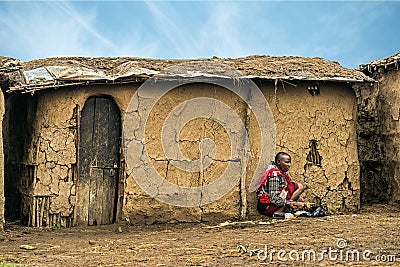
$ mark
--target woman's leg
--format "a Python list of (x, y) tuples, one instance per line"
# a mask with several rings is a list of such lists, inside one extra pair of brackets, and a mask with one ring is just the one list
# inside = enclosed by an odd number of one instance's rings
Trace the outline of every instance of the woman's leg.
[(293, 194), (290, 199), (293, 200), (297, 200), (301, 194), (302, 194), (304, 190), (304, 186), (302, 184), (298, 183), (297, 182), (298, 187)]

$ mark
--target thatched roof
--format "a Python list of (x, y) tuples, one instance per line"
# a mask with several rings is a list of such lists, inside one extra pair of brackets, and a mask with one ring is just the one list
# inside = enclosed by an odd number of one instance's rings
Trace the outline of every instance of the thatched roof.
[(0, 68), (6, 63), (9, 61), (15, 60), (12, 58), (8, 57), (0, 56)]
[[(8, 62), (0, 61), (0, 73), (9, 76), (11, 83), (8, 91), (30, 91), (76, 84), (103, 83), (118, 83), (140, 81), (145, 80), (152, 76), (158, 76), (165, 75), (164, 70), (182, 63), (187, 63), (184, 68), (174, 67), (173, 74), (177, 76), (205, 75), (224, 76), (230, 76), (228, 68), (240, 71), (244, 75), (241, 77), (267, 79), (331, 81), (338, 82), (359, 82), (372, 81), (372, 79), (360, 72), (342, 67), (339, 63), (325, 60), (321, 58), (307, 58), (288, 56), (281, 57), (265, 56), (249, 56), (240, 58), (216, 58), (189, 60), (165, 60), (121, 57), (117, 58), (96, 58), (74, 57), (63, 57), (40, 59), (27, 62), (22, 62), (10, 59)], [(209, 69), (210, 63), (221, 63), (228, 69)], [(187, 66), (193, 63), (197, 69), (193, 70)]]
[(20, 64), (21, 61), (18, 60), (13, 58), (8, 57), (0, 56), (0, 74), (4, 72), (11, 72), (18, 69), (19, 68), (14, 68), (12, 67), (16, 64)]
[(373, 73), (383, 69), (384, 70), (390, 69), (392, 68), (397, 70), (399, 69), (400, 61), (400, 52), (388, 57), (372, 61), (372, 62), (365, 64), (360, 65), (358, 69), (364, 73), (368, 75), (373, 74)]

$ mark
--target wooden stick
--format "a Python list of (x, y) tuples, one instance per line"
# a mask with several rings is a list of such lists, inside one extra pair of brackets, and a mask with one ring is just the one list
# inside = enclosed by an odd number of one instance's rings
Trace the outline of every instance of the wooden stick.
[(47, 197), (47, 208), (46, 212), (47, 216), (47, 227), (51, 227), (52, 225), (50, 221), (50, 197)]
[(217, 225), (211, 226), (206, 226), (203, 228), (210, 228), (210, 229), (214, 228), (218, 228), (227, 226), (240, 225), (255, 225), (258, 223), (254, 221), (235, 221), (233, 222), (227, 221), (222, 223), (221, 223)]
[(32, 216), (32, 221), (31, 226), (36, 226), (36, 198), (32, 196), (32, 204), (31, 208)]
[(44, 209), (46, 197), (42, 197), (41, 205), (40, 210), (40, 222), (39, 220), (40, 227), (43, 226), (43, 223)]
[[(242, 157), (243, 157), (242, 164), (242, 172), (240, 180), (240, 198), (241, 202), (240, 213), (240, 217), (242, 220), (246, 218), (247, 212), (247, 195), (246, 184), (247, 168), (247, 164), (249, 164), (248, 156), (249, 154), (250, 146), (250, 142), (248, 138), (250, 126), (250, 119), (251, 111), (248, 105), (244, 111), (245, 113), (245, 128), (247, 132), (245, 136), (245, 140), (243, 140), (243, 149), (244, 149)], [(246, 159), (248, 160), (243, 160)]]
[[(32, 203), (26, 201), (26, 197), (27, 196), (23, 195), (23, 205), (21, 205), (21, 208), (20, 215), (22, 219), (22, 215), (24, 215), (25, 203), (32, 204)], [(28, 226), (31, 226), (32, 220), (31, 215), (32, 209), (30, 205), (29, 204), (28, 215)]]
[(75, 204), (73, 214), (73, 219), (72, 226), (76, 226), (77, 222), (77, 210), (79, 190), (80, 172), (80, 127), (81, 123), (80, 118), (80, 106), (76, 104), (76, 122), (77, 126), (76, 131), (76, 154), (77, 160), (76, 158), (75, 183)]
[(37, 227), (41, 227), (40, 213), (40, 209), (42, 200), (40, 197), (36, 197), (36, 225)]
[(40, 212), (41, 202), (42, 202), (40, 197), (35, 197), (36, 199), (36, 226), (38, 227), (42, 226), (40, 224)]

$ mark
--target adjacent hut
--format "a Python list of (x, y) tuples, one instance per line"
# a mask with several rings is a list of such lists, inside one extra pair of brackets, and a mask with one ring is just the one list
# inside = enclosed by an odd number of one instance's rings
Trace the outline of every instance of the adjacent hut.
[(362, 192), (361, 199), (363, 203), (400, 203), (400, 125), (399, 121), (400, 107), (400, 52), (394, 55), (359, 66), (359, 70), (377, 81), (373, 87), (366, 87), (361, 90), (356, 90), (359, 97), (359, 150), (361, 170), (361, 186)]
[[(276, 142), (271, 149), (271, 159), (275, 151), (286, 151), (292, 155), (292, 177), (306, 186), (306, 198), (335, 212), (356, 212), (360, 205), (360, 173), (356, 140), (357, 102), (353, 87), (369, 86), (373, 80), (359, 71), (344, 68), (337, 63), (318, 58), (251, 56), (243, 58), (214, 58), (190, 61), (174, 60), (157, 60), (134, 58), (49, 58), (20, 63), (15, 71), (4, 72), (11, 82), (6, 90), (6, 110), (3, 128), (6, 160), (5, 177), (6, 213), (32, 226), (63, 226), (109, 224), (121, 219), (132, 223), (223, 221), (229, 219), (251, 218), (257, 216), (255, 194), (251, 189), (252, 178), (257, 171), (257, 164), (261, 154), (263, 129), (247, 102), (232, 91), (214, 83), (200, 82), (181, 84), (164, 95), (152, 106), (148, 106), (149, 111), (146, 123), (146, 134), (142, 140), (135, 140), (136, 132), (131, 140), (145, 145), (150, 163), (165, 181), (186, 188), (204, 188), (218, 179), (231, 164), (235, 166), (231, 174), (242, 173), (227, 193), (211, 202), (195, 206), (173, 205), (158, 200), (142, 185), (138, 185), (138, 179), (147, 180), (148, 173), (135, 171), (136, 166), (129, 168), (124, 153), (121, 127), (135, 110), (129, 106), (136, 92), (147, 80), (164, 76), (162, 71), (178, 64), (218, 63), (240, 72), (260, 89), (269, 106), (273, 120), (270, 124), (270, 134)], [(231, 153), (230, 131), (216, 119), (201, 116), (185, 121), (182, 117), (187, 108), (194, 108), (190, 99), (217, 99), (225, 109), (236, 114), (225, 116), (242, 122), (247, 133), (240, 137), (235, 131), (234, 138), (247, 138), (237, 148), (246, 155), (246, 161), (239, 154), (233, 157)], [(209, 154), (208, 165), (198, 171), (175, 165), (179, 160), (173, 155), (166, 155), (162, 133), (164, 120), (184, 121), (178, 135), (166, 139), (176, 140), (177, 148), (188, 161), (202, 158), (202, 149), (208, 145), (203, 140), (211, 140), (217, 149)], [(174, 68), (175, 79), (200, 77), (223, 78), (225, 69), (216, 73), (205, 68), (184, 68)], [(137, 121), (129, 121), (133, 125), (140, 125), (140, 115)], [(161, 182), (156, 187), (161, 190), (165, 184)], [(248, 99), (255, 97), (249, 93)]]
[(9, 82), (7, 75), (2, 75), (3, 72), (14, 71), (12, 64), (15, 60), (11, 58), (0, 56), (0, 92), (1, 90), (0, 96), (0, 154), (0, 231), (3, 227), (5, 222), (5, 216), (4, 209), (5, 205), (4, 186), (4, 164), (5, 158), (4, 160), (3, 145), (3, 138), (2, 134), (3, 130), (3, 117), (5, 110), (5, 105), (4, 96), (2, 90), (8, 88)]
[[(5, 204), (4, 189), (4, 162), (3, 145), (3, 141), (2, 134), (0, 131), (0, 230), (2, 230), (5, 222), (4, 211)], [(0, 93), (0, 118), (4, 118), (3, 117), (4, 111), (4, 97), (2, 93)], [(1, 131), (2, 129), (2, 124), (0, 124)], [(1, 120), (0, 122), (2, 123), (2, 119)]]

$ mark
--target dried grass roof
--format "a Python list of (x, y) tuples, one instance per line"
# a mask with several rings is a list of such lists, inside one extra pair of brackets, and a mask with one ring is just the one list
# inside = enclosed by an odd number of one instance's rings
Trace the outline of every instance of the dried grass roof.
[[(5, 74), (4, 70), (10, 67), (16, 68), (20, 70), (6, 73), (12, 82), (9, 91), (21, 91), (37, 90), (81, 83), (89, 81), (98, 83), (113, 82), (131, 82), (140, 79), (146, 79), (152, 76), (162, 75), (161, 72), (167, 68), (183, 63), (199, 63), (204, 65), (201, 71), (207, 75), (216, 70), (207, 71), (207, 63), (220, 63), (241, 72), (244, 77), (268, 79), (303, 80), (318, 80), (342, 82), (359, 82), (372, 81), (372, 79), (357, 70), (353, 70), (342, 67), (339, 63), (325, 60), (321, 58), (308, 58), (289, 56), (276, 57), (272, 56), (249, 56), (240, 58), (219, 58), (215, 57), (207, 59), (185, 60), (165, 60), (123, 57), (113, 58), (62, 57), (40, 59), (27, 62), (15, 62), (11, 64), (4, 57), (0, 57), (0, 69)], [(190, 75), (191, 71), (187, 67), (183, 69), (174, 68), (175, 74)]]
[(0, 69), (3, 65), (4, 67), (4, 64), (10, 61), (15, 60), (15, 59), (8, 57), (0, 56)]
[(364, 64), (360, 65), (358, 69), (363, 72), (368, 74), (372, 74), (382, 68), (386, 70), (386, 69), (394, 67), (394, 68), (398, 70), (399, 69), (400, 61), (400, 52), (397, 53), (388, 57), (376, 60), (373, 61), (366, 64)]

